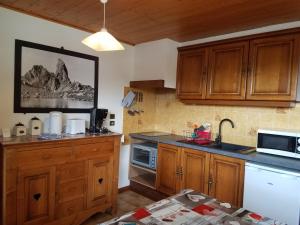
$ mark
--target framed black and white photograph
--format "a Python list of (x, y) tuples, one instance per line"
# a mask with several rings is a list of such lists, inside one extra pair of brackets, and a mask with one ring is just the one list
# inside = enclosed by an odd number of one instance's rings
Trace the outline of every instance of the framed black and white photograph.
[(20, 40), (15, 40), (15, 69), (14, 112), (19, 113), (46, 113), (56, 110), (67, 113), (89, 113), (91, 108), (97, 108), (98, 84), (98, 67), (99, 61), (98, 57), (63, 49)]

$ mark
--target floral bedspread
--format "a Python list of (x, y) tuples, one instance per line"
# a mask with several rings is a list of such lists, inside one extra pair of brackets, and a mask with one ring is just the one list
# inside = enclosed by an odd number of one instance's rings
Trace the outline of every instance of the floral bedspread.
[(189, 189), (190, 190), (184, 190), (179, 194), (170, 197), (154, 203), (145, 207), (129, 213), (101, 224), (102, 225), (217, 225), (221, 224), (232, 225), (285, 225), (279, 221), (265, 217), (242, 208), (236, 208), (227, 203), (222, 203), (215, 199), (203, 194), (201, 194)]

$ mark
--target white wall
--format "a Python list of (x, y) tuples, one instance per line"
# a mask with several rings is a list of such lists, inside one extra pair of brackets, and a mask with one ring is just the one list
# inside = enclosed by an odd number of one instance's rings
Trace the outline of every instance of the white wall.
[[(14, 124), (20, 121), (28, 125), (28, 121), (33, 117), (33, 114), (19, 114), (13, 113), (14, 79), (14, 51), (15, 39), (19, 39), (56, 47), (63, 47), (68, 50), (76, 51), (97, 56), (99, 57), (99, 87), (98, 106), (108, 108), (110, 113), (115, 113), (116, 117), (116, 125), (109, 128), (116, 132), (122, 133), (123, 110), (120, 104), (123, 96), (123, 90), (130, 80), (133, 74), (134, 52), (132, 46), (125, 45), (126, 51), (98, 53), (81, 44), (81, 40), (85, 37), (89, 35), (89, 33), (33, 17), (6, 9), (0, 7), (0, 28), (1, 32), (0, 39), (0, 128), (7, 127), (12, 128)], [(128, 170), (123, 168), (120, 172), (120, 187), (128, 185)], [(128, 164), (129, 157), (128, 148), (122, 148), (121, 153), (121, 165)], [(89, 121), (89, 114), (66, 114), (65, 117), (72, 117), (83, 118)], [(34, 114), (43, 120), (47, 118), (49, 114)]]
[(176, 76), (177, 54), (177, 48), (179, 45), (179, 43), (168, 39), (161, 39), (161, 40), (144, 43), (136, 45), (134, 49), (135, 54), (134, 75), (133, 80), (146, 80), (165, 79), (165, 87), (176, 88)]

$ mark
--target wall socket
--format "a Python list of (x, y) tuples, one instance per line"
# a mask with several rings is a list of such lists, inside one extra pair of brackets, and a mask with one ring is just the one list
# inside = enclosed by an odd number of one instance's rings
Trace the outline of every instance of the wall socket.
[(115, 125), (115, 121), (110, 121), (110, 126), (114, 126)]
[(115, 114), (110, 114), (110, 119), (115, 119)]

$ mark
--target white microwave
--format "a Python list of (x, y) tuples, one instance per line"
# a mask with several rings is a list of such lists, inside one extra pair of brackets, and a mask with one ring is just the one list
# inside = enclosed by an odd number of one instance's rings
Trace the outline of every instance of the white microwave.
[(272, 130), (262, 129), (258, 129), (257, 142), (257, 151), (260, 152), (277, 155), (296, 158), (300, 158), (300, 132), (294, 131)]

